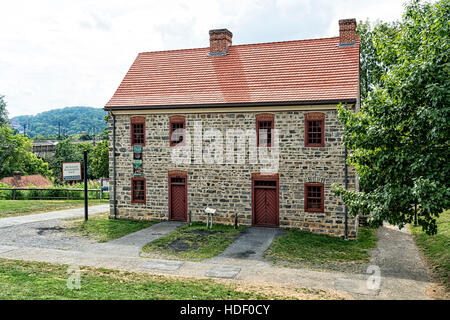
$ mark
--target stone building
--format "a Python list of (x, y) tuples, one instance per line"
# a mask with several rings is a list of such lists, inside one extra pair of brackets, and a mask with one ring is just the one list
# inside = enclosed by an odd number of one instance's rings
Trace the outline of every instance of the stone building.
[(345, 150), (341, 138), (343, 128), (338, 122), (337, 105), (342, 104), (355, 110), (359, 104), (359, 38), (356, 34), (356, 19), (339, 20), (339, 37), (242, 45), (232, 45), (232, 33), (226, 29), (210, 30), (210, 47), (191, 49), (140, 53), (105, 108), (109, 113), (111, 198), (111, 217), (130, 219), (146, 219), (206, 221), (205, 207), (217, 209), (214, 219), (219, 223), (292, 228), (350, 238), (356, 238), (358, 218), (350, 217), (341, 199), (333, 194), (332, 185), (337, 184), (353, 188), (358, 184), (353, 170), (345, 165)]
[(58, 141), (50, 140), (36, 140), (32, 142), (33, 153), (38, 157), (42, 159), (50, 160), (54, 158), (57, 144), (58, 144)]

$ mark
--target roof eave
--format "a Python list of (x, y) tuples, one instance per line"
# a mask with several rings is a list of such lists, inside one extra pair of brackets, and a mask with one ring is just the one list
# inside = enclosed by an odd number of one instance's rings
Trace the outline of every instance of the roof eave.
[(188, 104), (166, 105), (162, 105), (120, 106), (105, 106), (104, 110), (110, 111), (117, 110), (142, 110), (173, 109), (198, 108), (240, 107), (261, 106), (276, 106), (299, 105), (322, 105), (337, 104), (342, 103), (353, 104), (357, 102), (357, 98), (348, 98), (346, 99), (316, 100), (288, 101), (259, 102), (226, 103), (198, 104)]

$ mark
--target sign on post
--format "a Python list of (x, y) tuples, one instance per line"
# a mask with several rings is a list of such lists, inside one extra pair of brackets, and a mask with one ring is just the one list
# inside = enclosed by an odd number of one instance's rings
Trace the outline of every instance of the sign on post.
[(104, 192), (109, 192), (109, 179), (107, 178), (102, 178), (101, 181), (101, 191)]
[(81, 162), (62, 162), (62, 180), (65, 181), (71, 181), (82, 180), (82, 175)]

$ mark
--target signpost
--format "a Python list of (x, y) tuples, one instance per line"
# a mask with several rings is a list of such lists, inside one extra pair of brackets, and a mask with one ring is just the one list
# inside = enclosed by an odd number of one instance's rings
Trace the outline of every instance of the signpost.
[(208, 226), (209, 224), (209, 229), (212, 229), (213, 221), (213, 216), (216, 211), (216, 209), (208, 207), (205, 209), (205, 213), (207, 213), (206, 227), (208, 230)]
[(107, 178), (101, 178), (101, 191), (104, 192), (109, 192), (109, 179)]
[(85, 212), (85, 221), (89, 220), (88, 219), (88, 195), (87, 176), (87, 150), (85, 150), (84, 152), (83, 150), (84, 164), (83, 168), (84, 170), (84, 194)]
[(81, 162), (77, 161), (79, 162), (62, 162), (62, 175), (63, 181), (78, 181), (82, 179)]
[(101, 178), (101, 181), (100, 198), (103, 199), (103, 192), (109, 192), (109, 179), (107, 178)]
[(88, 196), (87, 173), (87, 151), (83, 151), (83, 174), (81, 167), (81, 162), (62, 162), (62, 181), (75, 181), (84, 180), (84, 193), (85, 215), (85, 221), (89, 220), (88, 219)]

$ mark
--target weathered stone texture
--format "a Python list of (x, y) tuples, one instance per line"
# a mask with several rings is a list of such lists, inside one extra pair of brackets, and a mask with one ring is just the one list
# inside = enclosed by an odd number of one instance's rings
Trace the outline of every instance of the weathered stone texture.
[[(193, 150), (191, 164), (177, 165), (172, 163), (169, 141), (169, 114), (146, 115), (146, 144), (143, 149), (143, 170), (146, 181), (146, 204), (131, 203), (131, 180), (133, 171), (132, 162), (133, 155), (130, 143), (130, 115), (116, 115), (117, 189), (117, 212), (119, 218), (138, 219), (168, 219), (168, 170), (187, 170), (188, 206), (193, 221), (205, 221), (204, 209), (209, 206), (217, 209), (215, 222), (232, 224), (237, 213), (239, 224), (252, 225), (252, 173), (260, 172), (263, 165), (249, 163), (247, 142), (245, 164), (225, 164), (215, 164), (195, 163)], [(280, 228), (297, 228), (301, 230), (340, 236), (344, 235), (344, 205), (340, 198), (335, 196), (332, 191), (332, 184), (344, 185), (344, 148), (341, 140), (342, 128), (337, 119), (337, 111), (327, 109), (325, 120), (325, 147), (317, 147), (313, 148), (304, 146), (304, 115), (308, 111), (275, 112), (275, 129), (279, 129), (279, 206)], [(194, 138), (194, 121), (202, 121), (203, 131), (214, 128), (222, 130), (225, 151), (225, 129), (255, 129), (257, 113), (247, 113), (228, 113), (186, 114), (186, 128)], [(325, 187), (325, 213), (304, 212), (304, 184), (308, 182), (322, 182)], [(357, 218), (348, 217), (348, 236), (354, 239), (357, 235)], [(354, 170), (349, 169), (349, 188), (353, 188), (355, 184)], [(110, 176), (112, 181), (112, 139), (110, 139)], [(112, 133), (112, 122), (110, 118), (109, 128)], [(204, 147), (209, 142), (203, 142)]]

